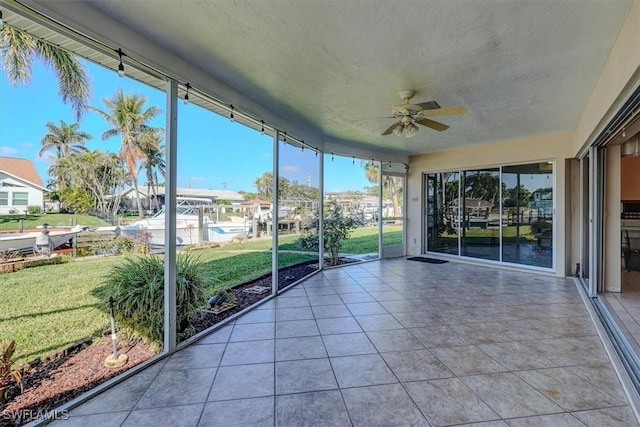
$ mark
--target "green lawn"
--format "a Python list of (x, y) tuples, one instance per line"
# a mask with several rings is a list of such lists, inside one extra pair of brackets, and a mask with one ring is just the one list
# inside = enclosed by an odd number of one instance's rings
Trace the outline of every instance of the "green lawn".
[(94, 334), (107, 328), (109, 324), (106, 314), (96, 308), (97, 299), (92, 295), (92, 290), (101, 284), (102, 280), (119, 260), (113, 257), (31, 268), (0, 276), (2, 283), (0, 287), (0, 340), (16, 340), (19, 362), (26, 362)]
[(23, 229), (33, 229), (46, 223), (52, 226), (70, 226), (74, 225), (101, 226), (110, 225), (110, 224), (98, 218), (89, 215), (50, 213), (48, 214), (24, 215), (0, 215), (0, 231), (16, 231), (20, 229), (21, 220), (23, 224)]
[[(102, 258), (81, 259), (64, 264), (35, 267), (0, 276), (0, 340), (16, 340), (17, 345), (18, 363), (26, 362), (53, 352), (88, 336), (92, 336), (110, 327), (107, 314), (97, 308), (98, 301), (91, 291), (102, 285), (111, 268), (122, 261), (122, 257), (106, 257)], [(265, 239), (195, 251), (194, 255), (199, 257), (205, 268), (216, 279), (211, 291), (216, 287), (231, 286), (252, 280), (271, 271), (271, 240)], [(372, 227), (355, 230), (346, 242), (341, 252), (354, 253), (378, 252), (378, 228)], [(309, 260), (317, 259), (317, 255), (283, 252), (279, 254), (279, 267), (286, 266)], [(280, 237), (280, 249), (285, 250), (303, 250), (296, 244), (297, 236), (290, 235)], [(385, 241), (401, 238), (400, 230), (392, 231), (386, 227)]]

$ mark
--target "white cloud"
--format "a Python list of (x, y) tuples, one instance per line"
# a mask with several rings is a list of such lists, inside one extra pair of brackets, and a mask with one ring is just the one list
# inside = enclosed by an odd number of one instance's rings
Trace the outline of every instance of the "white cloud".
[(23, 142), (19, 144), (19, 145), (24, 148), (31, 148), (35, 145), (31, 142)]
[(293, 174), (295, 173), (299, 173), (300, 171), (300, 170), (299, 166), (283, 166), (282, 168), (282, 172)]
[(11, 147), (5, 146), (0, 146), (0, 155), (5, 156), (12, 156), (17, 154), (20, 152), (16, 149)]

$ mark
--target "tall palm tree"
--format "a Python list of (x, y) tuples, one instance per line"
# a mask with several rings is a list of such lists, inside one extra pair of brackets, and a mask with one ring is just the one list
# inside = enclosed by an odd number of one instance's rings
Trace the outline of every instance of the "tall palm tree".
[(112, 98), (103, 98), (102, 101), (108, 111), (101, 110), (95, 107), (87, 107), (100, 114), (111, 127), (101, 134), (101, 139), (105, 140), (111, 137), (120, 136), (121, 142), (119, 156), (125, 164), (135, 190), (139, 216), (144, 216), (137, 182), (138, 168), (138, 162), (145, 158), (145, 148), (159, 149), (157, 134), (163, 130), (153, 127), (149, 123), (162, 112), (155, 105), (145, 109), (146, 97), (139, 95), (127, 95), (123, 93), (122, 89), (118, 89)]
[(2, 53), (0, 57), (10, 83), (14, 85), (19, 84), (29, 84), (31, 79), (33, 59), (40, 60), (53, 69), (58, 80), (59, 92), (64, 103), (70, 103), (78, 121), (86, 110), (88, 101), (91, 95), (89, 77), (84, 67), (76, 56), (65, 50), (5, 23), (0, 28), (0, 49)]
[(42, 146), (38, 155), (41, 156), (47, 151), (51, 149), (56, 149), (56, 159), (75, 153), (80, 153), (88, 149), (84, 146), (85, 140), (94, 138), (88, 133), (78, 130), (80, 126), (78, 123), (68, 124), (61, 120), (59, 127), (51, 122), (47, 122), (46, 125), (48, 132), (41, 141)]

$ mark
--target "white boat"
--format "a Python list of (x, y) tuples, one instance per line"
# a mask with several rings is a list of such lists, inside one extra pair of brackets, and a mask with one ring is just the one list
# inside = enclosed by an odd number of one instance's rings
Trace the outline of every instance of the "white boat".
[[(227, 243), (240, 234), (248, 234), (251, 229), (251, 224), (246, 222), (224, 221), (214, 221), (204, 214), (202, 218), (202, 231), (199, 224), (198, 206), (180, 205), (176, 207), (176, 246), (197, 244), (203, 242)], [(139, 220), (130, 225), (121, 227), (121, 235), (141, 240), (153, 247), (161, 247), (165, 245), (165, 212), (164, 208), (150, 218)]]
[(85, 229), (81, 225), (66, 229), (55, 229), (51, 230), (46, 228), (42, 231), (36, 231), (20, 233), (12, 233), (0, 234), (0, 254), (12, 254), (16, 252), (26, 255), (33, 253), (50, 253), (56, 248), (68, 242), (78, 233)]
[(251, 223), (246, 221), (242, 222), (228, 221), (223, 222), (211, 222), (207, 224), (204, 235), (204, 240), (207, 241), (217, 243), (225, 243), (242, 234), (246, 234), (248, 237), (251, 232)]

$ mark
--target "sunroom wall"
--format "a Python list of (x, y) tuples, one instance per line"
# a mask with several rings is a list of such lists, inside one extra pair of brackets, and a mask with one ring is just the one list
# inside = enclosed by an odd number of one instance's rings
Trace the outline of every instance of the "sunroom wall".
[[(424, 235), (423, 224), (424, 200), (422, 186), (423, 174), (427, 172), (436, 172), (489, 167), (546, 161), (554, 161), (554, 173), (555, 223), (560, 224), (564, 223), (566, 209), (565, 174), (565, 159), (572, 156), (572, 144), (574, 137), (573, 132), (561, 132), (553, 134), (491, 143), (410, 157), (408, 177), (407, 217), (407, 253), (411, 255), (419, 255), (422, 251)], [(554, 273), (559, 276), (567, 274), (565, 264), (565, 236), (562, 232), (562, 227), (556, 227), (554, 239)]]

